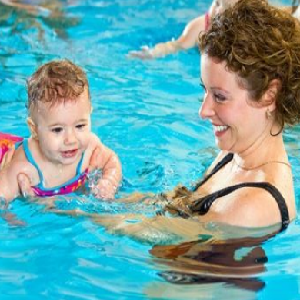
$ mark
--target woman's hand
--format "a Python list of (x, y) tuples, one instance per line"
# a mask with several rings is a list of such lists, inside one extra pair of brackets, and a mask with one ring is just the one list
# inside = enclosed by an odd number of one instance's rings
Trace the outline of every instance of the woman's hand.
[(24, 197), (31, 197), (35, 196), (34, 192), (33, 191), (31, 186), (32, 186), (30, 178), (25, 174), (23, 173), (19, 173), (17, 177), (18, 184), (20, 191), (21, 195)]
[(9, 148), (3, 157), (0, 164), (0, 171), (4, 169), (10, 162), (12, 158), (15, 151), (15, 147), (14, 146), (10, 148)]

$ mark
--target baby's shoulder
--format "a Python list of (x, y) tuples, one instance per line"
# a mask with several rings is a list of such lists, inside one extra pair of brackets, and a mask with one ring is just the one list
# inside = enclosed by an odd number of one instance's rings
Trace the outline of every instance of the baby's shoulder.
[(33, 174), (37, 174), (37, 170), (36, 169), (28, 160), (24, 151), (23, 146), (24, 145), (20, 145), (15, 151), (13, 155), (12, 159), (8, 167), (8, 171), (10, 175), (14, 175), (16, 176), (21, 173), (28, 174), (28, 175)]

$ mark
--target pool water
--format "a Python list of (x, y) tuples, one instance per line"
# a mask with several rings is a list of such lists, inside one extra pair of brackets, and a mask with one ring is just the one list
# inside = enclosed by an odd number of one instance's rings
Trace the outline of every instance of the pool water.
[[(199, 86), (199, 53), (194, 49), (153, 61), (140, 61), (127, 58), (126, 53), (145, 44), (150, 45), (178, 36), (187, 22), (208, 9), (210, 1), (174, 0), (167, 1), (151, 0), (89, 0), (57, 1), (51, 2), (58, 7), (41, 10), (37, 16), (0, 4), (0, 107), (1, 131), (27, 136), (25, 103), (26, 99), (25, 82), (27, 77), (42, 63), (55, 58), (69, 58), (86, 69), (89, 78), (93, 105), (93, 129), (101, 138), (105, 144), (116, 151), (122, 161), (124, 178), (120, 193), (124, 195), (136, 191), (159, 193), (172, 188), (179, 183), (189, 186), (199, 178), (218, 152), (211, 137), (212, 129), (208, 123), (200, 120), (197, 113), (203, 93)], [(70, 299), (205, 299), (299, 299), (300, 265), (300, 226), (297, 218), (286, 231), (258, 247), (240, 250), (241, 257), (255, 249), (263, 259), (267, 257), (262, 269), (243, 280), (234, 268), (230, 276), (213, 283), (205, 283), (205, 268), (198, 269), (203, 277), (189, 276), (176, 273), (178, 268), (187, 269), (194, 265), (185, 261), (175, 267), (171, 260), (154, 258), (153, 245), (126, 237), (110, 234), (101, 226), (86, 218), (75, 218), (44, 212), (42, 206), (18, 198), (10, 207), (10, 211), (16, 215), (20, 223), (10, 224), (0, 218), (0, 290), (1, 300)], [(294, 172), (297, 203), (300, 195), (299, 140), (300, 126), (286, 130), (284, 137)], [(92, 211), (118, 214), (125, 209), (119, 205), (82, 197), (66, 197), (63, 205), (67, 207), (90, 204)], [(148, 207), (133, 207), (147, 214), (153, 213)], [(214, 224), (216, 232), (221, 229)]]

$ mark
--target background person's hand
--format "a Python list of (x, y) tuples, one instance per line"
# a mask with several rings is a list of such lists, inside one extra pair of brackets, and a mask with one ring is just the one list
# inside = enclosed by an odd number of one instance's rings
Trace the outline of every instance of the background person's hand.
[(154, 48), (149, 48), (149, 47), (145, 45), (141, 47), (140, 50), (134, 50), (129, 52), (128, 55), (129, 57), (143, 59), (151, 59), (155, 58), (154, 52)]
[(142, 46), (140, 50), (136, 51), (130, 51), (128, 54), (129, 57), (144, 59), (152, 59), (156, 58), (165, 57), (166, 55), (176, 53), (177, 51), (185, 49), (182, 44), (182, 42), (177, 41), (179, 40), (174, 40), (172, 39), (171, 41), (163, 42), (156, 44), (154, 47), (150, 48), (147, 46)]

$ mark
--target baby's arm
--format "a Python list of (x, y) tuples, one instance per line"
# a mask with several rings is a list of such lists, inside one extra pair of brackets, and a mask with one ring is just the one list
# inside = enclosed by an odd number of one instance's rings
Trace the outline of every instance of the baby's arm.
[(97, 136), (93, 134), (89, 148), (92, 150), (89, 163), (89, 171), (96, 169), (102, 169), (102, 178), (98, 181), (97, 186), (93, 187), (93, 192), (96, 197), (104, 198), (113, 199), (122, 178), (122, 169), (121, 164), (115, 152), (110, 149), (103, 144)]

